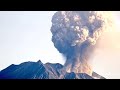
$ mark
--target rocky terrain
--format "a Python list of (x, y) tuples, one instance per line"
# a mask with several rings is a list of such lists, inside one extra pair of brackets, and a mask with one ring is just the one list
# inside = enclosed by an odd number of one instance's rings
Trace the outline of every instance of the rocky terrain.
[(51, 63), (47, 63), (43, 64), (40, 60), (36, 62), (25, 62), (18, 65), (15, 65), (13, 64), (4, 69), (0, 72), (0, 79), (105, 79), (105, 78), (101, 76), (94, 72), (93, 72), (92, 76), (87, 75), (89, 74), (83, 73), (76, 73), (72, 72), (68, 73), (64, 70), (63, 65), (62, 65), (58, 63), (53, 64)]

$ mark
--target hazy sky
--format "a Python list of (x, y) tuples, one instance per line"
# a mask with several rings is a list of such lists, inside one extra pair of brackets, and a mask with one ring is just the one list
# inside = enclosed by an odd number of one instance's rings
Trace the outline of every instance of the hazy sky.
[[(5, 68), (11, 64), (19, 64), (26, 61), (38, 61), (39, 59), (44, 63), (48, 62), (55, 63), (59, 63), (64, 64), (64, 62), (63, 58), (56, 49), (53, 44), (51, 40), (52, 35), (50, 31), (51, 24), (51, 20), (52, 16), (55, 12), (56, 11), (35, 11), (31, 12), (25, 11), (0, 11), (0, 70), (4, 68)], [(111, 60), (108, 64), (107, 60), (105, 63), (104, 60), (98, 60), (94, 62), (94, 70), (101, 75), (105, 76), (107, 78), (120, 78), (120, 51), (119, 49), (116, 55), (113, 59), (112, 57)], [(120, 16), (120, 12), (116, 12), (116, 16)], [(106, 59), (108, 57), (103, 57), (103, 59)], [(101, 53), (99, 56), (102, 55)], [(116, 18), (119, 19), (119, 18), (120, 17)], [(110, 55), (112, 54), (107, 54)]]
[(18, 64), (22, 62), (29, 61), (36, 61), (40, 59), (45, 63), (46, 62), (59, 62), (63, 63), (63, 58), (62, 60), (58, 52), (54, 47), (53, 42), (52, 44), (51, 39), (52, 35), (50, 31), (51, 23), (51, 18), (54, 13), (55, 12), (41, 11), (37, 12), (15, 11), (11, 11), (7, 12), (3, 11), (5, 12), (0, 12), (0, 69), (2, 69), (9, 65), (13, 63)]

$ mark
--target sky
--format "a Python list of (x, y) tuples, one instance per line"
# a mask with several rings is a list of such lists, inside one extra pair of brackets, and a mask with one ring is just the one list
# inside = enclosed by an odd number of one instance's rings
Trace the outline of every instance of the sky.
[(54, 46), (51, 40), (52, 35), (50, 31), (51, 23), (51, 18), (55, 11), (54, 12), (50, 11), (41, 11), (37, 12), (33, 11), (34, 12), (24, 11), (1, 11), (0, 14), (0, 70), (8, 66), (13, 63), (14, 64), (18, 64), (22, 62), (29, 61), (37, 61), (40, 59), (43, 63), (50, 62), (54, 63), (59, 62), (60, 62), (63, 64), (64, 61), (59, 53), (55, 47), (54, 49)]
[[(52, 23), (51, 24), (52, 15), (57, 11), (0, 11), (0, 70), (1, 70), (7, 67), (12, 64), (19, 64), (23, 62), (29, 61), (33, 61), (38, 62), (36, 61), (40, 60), (44, 63), (50, 62), (51, 63), (59, 63), (64, 64), (65, 61), (63, 57), (57, 50), (54, 46), (51, 40), (52, 36), (50, 30)], [(107, 78), (112, 78), (117, 79), (115, 78), (120, 78), (120, 49), (113, 50), (113, 48), (111, 51), (106, 49), (103, 50), (108, 54), (102, 55), (105, 54), (101, 51), (102, 53), (103, 54), (99, 53), (93, 59), (93, 67), (94, 71)], [(117, 18), (116, 19), (118, 26), (120, 26), (119, 19), (120, 21), (120, 12), (115, 12), (115, 14)], [(108, 56), (110, 60), (108, 61), (107, 62)], [(117, 43), (118, 47), (119, 47), (120, 44)], [(103, 58), (100, 60), (99, 56)], [(99, 51), (102, 50), (103, 49), (99, 49)], [(120, 35), (119, 33), (118, 37)]]

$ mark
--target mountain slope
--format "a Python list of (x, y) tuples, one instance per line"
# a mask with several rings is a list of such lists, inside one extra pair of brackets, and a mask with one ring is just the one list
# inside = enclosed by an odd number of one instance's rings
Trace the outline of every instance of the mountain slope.
[(84, 73), (73, 73), (75, 72), (68, 73), (65, 71), (64, 71), (63, 67), (64, 66), (58, 63), (54, 64), (50, 63), (43, 64), (40, 60), (37, 62), (25, 62), (18, 65), (15, 65), (13, 64), (6, 68), (0, 72), (0, 79), (92, 79), (96, 78), (101, 79), (105, 79), (105, 78), (101, 76), (94, 72), (93, 71), (93, 76), (90, 76)]

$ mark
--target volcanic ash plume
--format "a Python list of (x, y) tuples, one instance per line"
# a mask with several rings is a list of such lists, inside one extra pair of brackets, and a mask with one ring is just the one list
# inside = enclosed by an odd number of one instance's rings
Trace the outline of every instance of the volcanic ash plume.
[(86, 73), (90, 75), (92, 74), (92, 71), (90, 63), (89, 64), (90, 58), (94, 50), (100, 36), (102, 36), (102, 34), (104, 31), (108, 31), (112, 30), (113, 24), (113, 20), (111, 12), (107, 11), (59, 11), (55, 13), (52, 18), (52, 25), (51, 29), (52, 35), (52, 42), (53, 42), (55, 47), (57, 48), (59, 52), (63, 54), (67, 59), (65, 63), (65, 68), (67, 72), (84, 73)]

